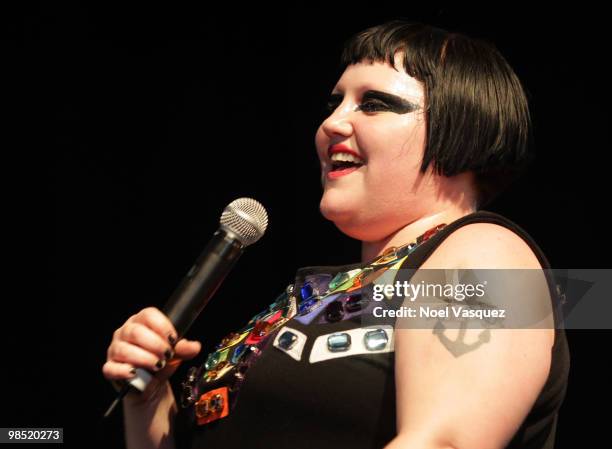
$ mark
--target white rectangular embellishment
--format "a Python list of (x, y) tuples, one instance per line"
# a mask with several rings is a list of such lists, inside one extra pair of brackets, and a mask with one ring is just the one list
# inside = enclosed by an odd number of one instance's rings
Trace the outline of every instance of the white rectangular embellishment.
[[(371, 326), (351, 329), (344, 331), (331, 333), (323, 335), (317, 337), (313, 345), (309, 358), (309, 363), (315, 363), (327, 360), (361, 354), (385, 353), (394, 351), (394, 330), (392, 326)], [(338, 351), (333, 351), (329, 349), (328, 342), (328, 338), (333, 335), (344, 333), (349, 334), (350, 338), (350, 345), (346, 350)], [(373, 347), (372, 341), (366, 342), (366, 333), (381, 329), (386, 333), (388, 340), (384, 347), (380, 349), (369, 349)], [(379, 337), (376, 342), (380, 341)], [(379, 342), (376, 347), (380, 346)]]

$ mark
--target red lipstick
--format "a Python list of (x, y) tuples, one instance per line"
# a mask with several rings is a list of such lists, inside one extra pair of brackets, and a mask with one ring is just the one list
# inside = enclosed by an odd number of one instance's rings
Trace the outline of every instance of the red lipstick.
[[(343, 153), (350, 154), (359, 159), (359, 160), (363, 160), (360, 154), (346, 146), (342, 144), (331, 145), (328, 149), (328, 156), (331, 160), (332, 155), (336, 153)], [(327, 172), (326, 178), (329, 180), (333, 180), (347, 175), (360, 168), (362, 165), (356, 165), (356, 166), (341, 168), (335, 170), (331, 170)]]
[(332, 180), (349, 174), (358, 169), (360, 167), (349, 167), (351, 168), (347, 168), (339, 170), (329, 171), (327, 174), (327, 179)]
[(331, 158), (332, 155), (336, 153), (347, 153), (352, 155), (361, 159), (361, 155), (360, 155), (356, 152), (348, 147), (342, 144), (337, 144), (330, 146), (328, 149), (328, 156)]

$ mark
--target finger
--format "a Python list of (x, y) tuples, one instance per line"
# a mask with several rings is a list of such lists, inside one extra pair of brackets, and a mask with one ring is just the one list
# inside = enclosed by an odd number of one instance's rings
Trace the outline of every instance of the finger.
[(149, 307), (142, 310), (132, 318), (132, 321), (144, 324), (155, 332), (171, 344), (175, 344), (177, 337), (176, 330), (166, 315), (164, 314), (158, 309), (154, 307)]
[(194, 341), (182, 339), (176, 344), (175, 349), (175, 357), (184, 360), (188, 360), (196, 357), (201, 350), (201, 343), (198, 341)]
[(154, 372), (158, 371), (164, 367), (166, 363), (165, 359), (160, 359), (157, 355), (146, 350), (140, 347), (124, 341), (119, 341), (111, 344), (109, 348), (109, 361), (112, 361), (131, 364), (136, 367), (141, 367)]
[(102, 370), (104, 377), (108, 380), (125, 380), (134, 377), (135, 373), (135, 369), (133, 365), (126, 363), (119, 362), (113, 361), (108, 361), (103, 365)]
[(158, 359), (165, 359), (167, 360), (173, 357), (174, 353), (168, 341), (162, 337), (157, 333), (143, 324), (136, 322), (132, 322), (130, 323), (126, 323), (122, 328), (120, 339), (127, 342), (144, 349), (155, 354)]

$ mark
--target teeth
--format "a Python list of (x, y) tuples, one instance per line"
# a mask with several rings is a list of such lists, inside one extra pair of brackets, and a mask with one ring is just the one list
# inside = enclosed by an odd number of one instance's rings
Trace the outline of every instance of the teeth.
[(351, 162), (361, 164), (363, 163), (363, 160), (360, 158), (348, 153), (335, 153), (331, 155), (331, 160), (335, 162), (338, 161), (347, 162)]

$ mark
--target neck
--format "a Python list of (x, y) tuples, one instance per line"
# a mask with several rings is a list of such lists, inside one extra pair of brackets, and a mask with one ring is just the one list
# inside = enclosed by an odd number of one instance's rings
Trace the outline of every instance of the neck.
[(417, 219), (381, 240), (370, 242), (362, 242), (362, 262), (367, 262), (383, 253), (388, 248), (394, 246), (398, 247), (409, 243), (415, 240), (419, 236), (434, 226), (444, 223), (448, 224), (468, 214), (475, 212), (475, 209), (471, 207), (451, 207), (427, 214)]

